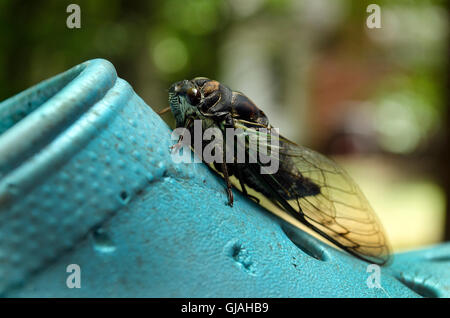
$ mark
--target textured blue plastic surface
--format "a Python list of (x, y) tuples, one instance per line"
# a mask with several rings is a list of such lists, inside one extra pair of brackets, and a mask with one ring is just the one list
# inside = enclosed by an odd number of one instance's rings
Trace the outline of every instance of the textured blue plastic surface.
[[(282, 221), (235, 191), (235, 207), (228, 207), (223, 181), (212, 173), (202, 164), (176, 164), (171, 160), (169, 146), (173, 144), (168, 127), (116, 72), (108, 61), (99, 59), (89, 61), (0, 103), (0, 294), (9, 297), (414, 297), (426, 296), (450, 297), (450, 244), (444, 244), (425, 250), (396, 255), (393, 264), (381, 270), (381, 288), (368, 288), (367, 264), (327, 245)], [(77, 263), (81, 268), (81, 288), (68, 288), (66, 266)]]

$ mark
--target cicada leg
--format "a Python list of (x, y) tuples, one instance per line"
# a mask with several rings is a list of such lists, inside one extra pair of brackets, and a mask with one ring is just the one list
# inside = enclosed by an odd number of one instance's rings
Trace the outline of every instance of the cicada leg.
[[(178, 140), (177, 143), (169, 147), (171, 152), (175, 151), (178, 151), (182, 146), (183, 136), (185, 135), (180, 135)], [(184, 127), (184, 128), (188, 130), (192, 123), (192, 118), (189, 118), (186, 123)]]
[(257, 203), (259, 204), (260, 203), (260, 199), (252, 195), (248, 194), (245, 184), (243, 180), (242, 172), (238, 169), (234, 169), (236, 170), (236, 174), (240, 184), (241, 188), (243, 194), (251, 199), (252, 199)]
[(230, 180), (229, 177), (227, 165), (224, 157), (224, 162), (221, 164), (222, 170), (223, 175), (226, 182), (228, 198), (228, 205), (233, 206), (233, 202), (234, 200), (232, 190), (232, 185)]
[(172, 152), (174, 151), (178, 151), (182, 146), (183, 135), (180, 135), (178, 140), (177, 143), (169, 147)]

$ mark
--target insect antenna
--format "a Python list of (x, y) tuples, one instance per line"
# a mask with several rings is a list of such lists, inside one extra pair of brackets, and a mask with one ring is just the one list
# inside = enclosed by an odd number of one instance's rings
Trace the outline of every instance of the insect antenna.
[(161, 115), (166, 113), (170, 111), (171, 108), (169, 107), (171, 106), (167, 107), (157, 112), (158, 115)]

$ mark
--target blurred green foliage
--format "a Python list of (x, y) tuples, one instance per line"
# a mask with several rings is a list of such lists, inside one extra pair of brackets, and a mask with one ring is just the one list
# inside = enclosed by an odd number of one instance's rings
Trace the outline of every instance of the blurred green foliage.
[[(233, 81), (229, 86), (240, 85), (232, 88), (255, 91), (253, 98), (265, 107), (278, 123), (278, 112), (269, 108), (276, 104), (288, 115), (279, 120), (301, 116), (303, 133), (314, 128), (309, 125), (304, 111), (297, 113), (295, 109), (312, 109), (310, 86), (315, 85), (311, 81), (316, 61), (327, 54), (383, 67), (390, 73), (380, 80), (369, 83), (371, 95), (364, 97), (374, 104), (375, 129), (379, 134), (379, 143), (383, 149), (396, 153), (408, 153), (413, 151), (444, 125), (442, 119), (445, 112), (445, 92), (448, 30), (447, 3), (443, 0), (427, 0), (375, 1), (382, 9), (383, 29), (370, 31), (365, 27), (366, 7), (374, 1), (326, 0), (167, 0), (163, 1), (83, 0), (76, 2), (81, 8), (81, 29), (66, 28), (67, 7), (72, 1), (50, 0), (46, 1), (2, 0), (0, 4), (0, 99), (5, 99), (36, 83), (89, 59), (100, 57), (110, 60), (118, 71), (153, 108), (160, 109), (166, 106), (166, 89), (173, 82), (181, 79), (202, 76)], [(298, 91), (299, 98), (291, 97), (289, 91)], [(292, 83), (302, 80), (301, 88)], [(371, 69), (365, 69), (365, 73), (370, 75)], [(333, 74), (339, 78), (346, 74)]]

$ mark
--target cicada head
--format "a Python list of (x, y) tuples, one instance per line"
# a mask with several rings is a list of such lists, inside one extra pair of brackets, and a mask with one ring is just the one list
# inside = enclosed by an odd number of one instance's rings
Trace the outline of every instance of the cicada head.
[(172, 112), (176, 120), (177, 127), (183, 127), (187, 118), (190, 116), (199, 117), (200, 112), (197, 106), (200, 102), (202, 98), (201, 91), (193, 81), (183, 80), (184, 81), (177, 82), (171, 85), (169, 89), (169, 104)]

